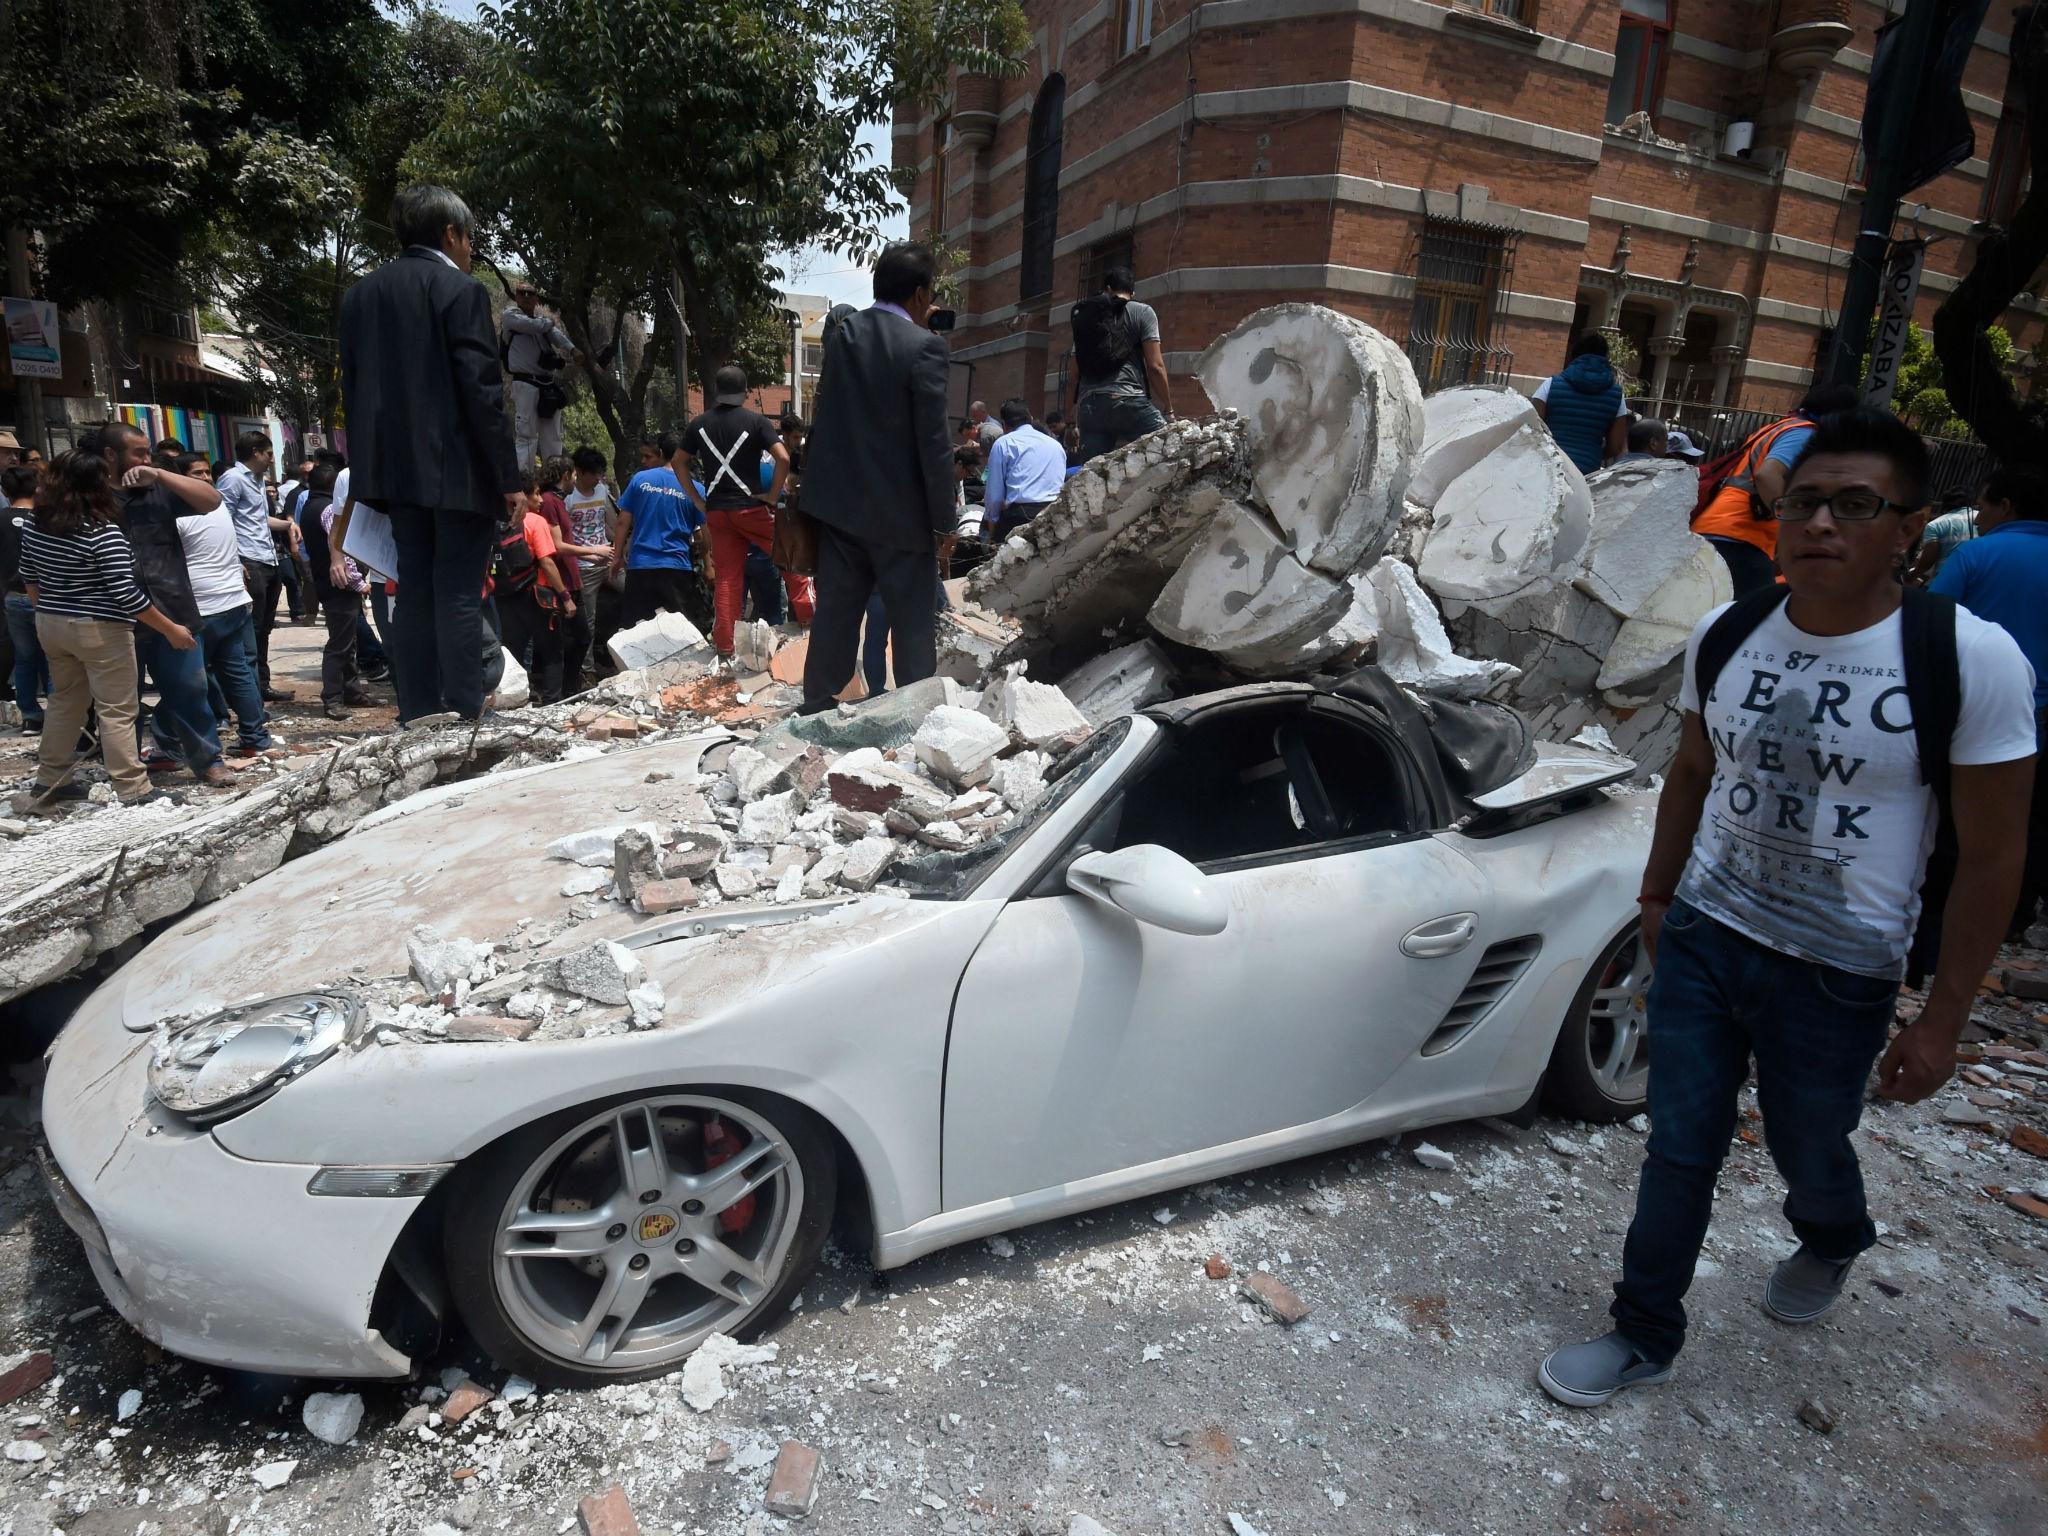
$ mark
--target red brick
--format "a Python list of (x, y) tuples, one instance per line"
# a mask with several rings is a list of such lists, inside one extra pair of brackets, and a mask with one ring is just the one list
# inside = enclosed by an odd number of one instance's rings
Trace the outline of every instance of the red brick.
[(641, 1536), (641, 1530), (621, 1485), (614, 1484), (599, 1494), (583, 1499), (578, 1507), (578, 1521), (584, 1536)]
[(524, 1040), (532, 1034), (536, 1027), (535, 1021), (488, 1015), (470, 1015), (457, 1018), (450, 1023), (447, 1036), (450, 1040), (471, 1042), (510, 1041)]
[(789, 1518), (801, 1518), (809, 1513), (816, 1500), (822, 1471), (822, 1462), (818, 1452), (802, 1443), (791, 1440), (783, 1443), (778, 1454), (764, 1501), (764, 1507), (770, 1513)]
[(646, 882), (639, 887), (635, 897), (635, 904), (641, 912), (652, 915), (660, 915), (693, 907), (699, 899), (694, 885), (688, 878)]
[(491, 1400), (495, 1394), (471, 1380), (465, 1378), (439, 1407), (443, 1420), (452, 1424), (459, 1423)]
[(2008, 1190), (2003, 1193), (2004, 1202), (2013, 1208), (2038, 1220), (2048, 1221), (2048, 1202), (2032, 1195), (2017, 1191)]
[(1232, 1266), (1220, 1253), (1211, 1255), (1204, 1263), (1205, 1274), (1214, 1281), (1228, 1278), (1232, 1273)]
[(1310, 1315), (1310, 1309), (1292, 1289), (1272, 1275), (1262, 1272), (1251, 1272), (1241, 1282), (1241, 1293), (1259, 1306), (1284, 1327), (1293, 1327)]
[(2009, 1140), (2014, 1147), (2039, 1158), (2048, 1158), (2048, 1135), (2030, 1125), (2018, 1124), (2011, 1129)]
[(0, 1406), (12, 1403), (49, 1381), (54, 1373), (53, 1358), (47, 1350), (37, 1350), (32, 1352), (21, 1362), (0, 1375)]

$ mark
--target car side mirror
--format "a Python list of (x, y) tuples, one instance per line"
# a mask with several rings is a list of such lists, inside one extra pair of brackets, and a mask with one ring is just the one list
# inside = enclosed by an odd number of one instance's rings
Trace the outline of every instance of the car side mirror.
[(1070, 890), (1126, 914), (1138, 922), (1189, 935), (1206, 936), (1223, 932), (1228, 922), (1228, 901), (1214, 883), (1190, 862), (1170, 850), (1156, 845), (1140, 845), (1109, 852), (1091, 852), (1071, 862), (1065, 874)]

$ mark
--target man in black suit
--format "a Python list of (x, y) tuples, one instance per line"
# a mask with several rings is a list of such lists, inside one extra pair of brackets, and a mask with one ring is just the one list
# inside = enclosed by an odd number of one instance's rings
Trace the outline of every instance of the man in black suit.
[(381, 508), (391, 519), (400, 586), (392, 625), (401, 723), (447, 710), (467, 719), (481, 716), (484, 698), (482, 587), (499, 517), (519, 506), (521, 478), (504, 397), (497, 342), (484, 287), (470, 276), (472, 216), (460, 198), (445, 188), (422, 184), (402, 190), (393, 204), (392, 223), (405, 249), (400, 257), (359, 281), (343, 299), (339, 339), (354, 500)]
[(816, 605), (804, 675), (805, 712), (826, 709), (853, 678), (859, 629), (871, 593), (879, 592), (888, 617), (898, 685), (930, 677), (936, 670), (937, 546), (957, 525), (951, 439), (945, 414), (949, 356), (943, 339), (926, 329), (935, 279), (932, 252), (920, 244), (900, 243), (884, 249), (873, 276), (874, 305), (840, 322), (827, 344), (817, 409), (806, 452), (803, 508), (820, 523)]

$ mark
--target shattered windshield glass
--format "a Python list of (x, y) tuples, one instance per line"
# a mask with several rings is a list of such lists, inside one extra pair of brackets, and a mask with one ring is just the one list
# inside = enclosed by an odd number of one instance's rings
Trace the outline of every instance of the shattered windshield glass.
[(922, 899), (956, 899), (964, 895), (1011, 849), (1058, 808), (1111, 757), (1130, 731), (1130, 717), (1120, 717), (1093, 733), (1086, 741), (1057, 761), (1047, 773), (1047, 794), (1032, 811), (974, 848), (957, 853), (934, 852), (923, 858), (901, 861), (891, 870), (890, 881)]

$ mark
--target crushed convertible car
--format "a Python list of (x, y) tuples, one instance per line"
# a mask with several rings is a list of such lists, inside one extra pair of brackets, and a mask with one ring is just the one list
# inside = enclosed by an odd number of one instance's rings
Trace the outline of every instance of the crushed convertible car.
[[(1331, 687), (1268, 683), (1183, 699), (1112, 721), (1066, 755), (1044, 801), (984, 847), (899, 866), (892, 889), (840, 900), (649, 918), (614, 900), (571, 922), (547, 848), (569, 808), (656, 814), (659, 794), (689, 783), (714, 734), (444, 787), (419, 796), (173, 926), (89, 998), (52, 1049), (44, 1099), (46, 1176), (113, 1306), (166, 1349), (233, 1368), (332, 1376), (399, 1376), (456, 1321), (505, 1368), (562, 1385), (631, 1379), (671, 1370), (710, 1332), (744, 1333), (788, 1307), (842, 1209), (861, 1218), (878, 1266), (897, 1266), (950, 1243), (1411, 1128), (1523, 1108), (1541, 1090), (1579, 1117), (1617, 1119), (1641, 1108), (1647, 1067), (1635, 901), (1655, 795), (1619, 786), (1633, 765), (1607, 751), (1534, 743), (1521, 717), (1499, 707), (1419, 700), (1369, 668)], [(658, 1027), (508, 1042), (420, 1039), (375, 1025), (367, 998), (404, 976), (407, 935), (420, 923), (504, 945), (525, 966), (605, 938), (627, 945), (669, 998)]]

